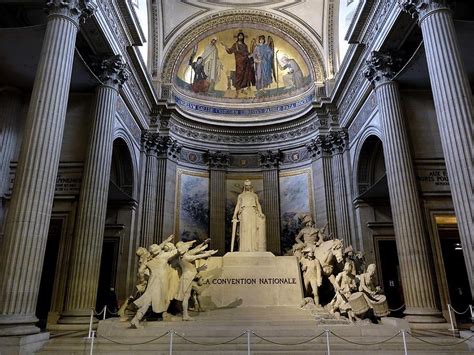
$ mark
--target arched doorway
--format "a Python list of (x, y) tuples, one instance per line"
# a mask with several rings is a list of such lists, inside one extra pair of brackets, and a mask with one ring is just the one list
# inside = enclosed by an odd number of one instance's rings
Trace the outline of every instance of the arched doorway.
[(356, 178), (355, 185), (357, 193), (354, 202), (357, 214), (360, 234), (362, 239), (361, 243), (368, 263), (376, 263), (378, 272), (379, 283), (383, 287), (390, 308), (395, 309), (404, 304), (398, 258), (393, 227), (392, 214), (391, 210), (382, 141), (376, 135), (369, 135), (363, 142), (356, 160)]
[(104, 237), (99, 281), (96, 306), (99, 311), (106, 305), (114, 313), (117, 299), (122, 300), (126, 298), (130, 292), (129, 288), (131, 273), (132, 254), (135, 247), (134, 240), (134, 228), (137, 203), (134, 193), (134, 166), (128, 145), (122, 138), (117, 138), (113, 144), (113, 148), (110, 177)]

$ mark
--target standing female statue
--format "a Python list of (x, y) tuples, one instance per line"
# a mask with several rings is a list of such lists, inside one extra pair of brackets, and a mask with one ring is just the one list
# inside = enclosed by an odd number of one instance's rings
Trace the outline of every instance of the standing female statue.
[[(252, 184), (249, 179), (244, 182), (244, 187), (243, 192), (239, 194), (232, 221), (235, 227), (238, 222), (239, 224), (239, 251), (243, 252), (266, 251), (265, 221), (265, 217), (262, 211), (257, 195), (253, 190)], [(235, 228), (233, 228), (233, 240), (235, 236)]]

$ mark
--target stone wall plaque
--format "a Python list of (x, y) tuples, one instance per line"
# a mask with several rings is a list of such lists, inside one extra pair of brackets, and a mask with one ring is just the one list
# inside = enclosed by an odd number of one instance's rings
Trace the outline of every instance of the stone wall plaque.
[(206, 261), (207, 270), (202, 272), (202, 279), (203, 287), (200, 299), (204, 309), (212, 309), (224, 307), (294, 306), (299, 307), (303, 299), (303, 291), (298, 263), (295, 256), (275, 256), (269, 252), (235, 252), (228, 253), (222, 257), (212, 257)]

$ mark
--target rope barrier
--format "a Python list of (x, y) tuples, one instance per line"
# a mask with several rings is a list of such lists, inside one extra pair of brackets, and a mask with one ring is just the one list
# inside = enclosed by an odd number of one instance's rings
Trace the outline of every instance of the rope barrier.
[(416, 339), (427, 344), (431, 345), (444, 347), (445, 346), (455, 346), (464, 343), (468, 341), (474, 337), (474, 335), (472, 335), (469, 337), (461, 341), (453, 343), (443, 344), (431, 342), (428, 341), (416, 336), (410, 332), (406, 332), (407, 334)]
[(370, 346), (382, 344), (387, 342), (393, 339), (398, 336), (401, 332), (400, 331), (387, 339), (378, 342), (372, 343), (360, 343), (349, 340), (342, 337), (331, 331), (328, 331), (337, 338), (338, 338), (346, 342), (356, 345), (366, 346)]
[(469, 305), (465, 311), (461, 312), (459, 312), (453, 307), (449, 304), (448, 303), (448, 307), (452, 309), (451, 310), (455, 313), (459, 315), (462, 315), (466, 313), (470, 310), (471, 310), (472, 305)]
[(144, 342), (134, 343), (125, 343), (114, 340), (109, 338), (102, 335), (98, 335), (97, 333), (97, 337), (100, 338), (104, 339), (115, 344), (122, 345), (130, 345), (128, 346), (141, 345), (148, 344), (160, 339), (169, 334), (172, 331), (168, 331), (163, 334), (150, 340)]
[(251, 333), (257, 337), (258, 338), (269, 343), (277, 345), (288, 346), (292, 346), (305, 344), (310, 342), (326, 333), (326, 331), (325, 331), (314, 337), (308, 340), (302, 341), (303, 342), (291, 343), (284, 343), (276, 342), (261, 336), (252, 331)]
[(403, 304), (403, 305), (396, 309), (389, 309), (390, 312), (396, 312), (402, 309), (403, 308), (405, 308), (405, 304)]
[(215, 346), (228, 344), (243, 336), (247, 334), (247, 331), (242, 333), (239, 335), (227, 341), (219, 343), (205, 343), (197, 342), (187, 338), (183, 335), (181, 335), (173, 331), (174, 334), (179, 337), (188, 342), (192, 344), (206, 346)]

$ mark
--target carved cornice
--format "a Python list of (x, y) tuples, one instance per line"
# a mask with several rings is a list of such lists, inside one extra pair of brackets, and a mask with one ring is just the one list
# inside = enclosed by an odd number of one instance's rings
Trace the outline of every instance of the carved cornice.
[[(291, 22), (283, 17), (270, 13), (257, 10), (240, 9), (236, 10), (229, 10), (215, 13), (200, 20), (195, 23), (190, 30), (175, 38), (166, 56), (162, 66), (163, 70), (162, 77), (162, 81), (165, 85), (171, 83), (180, 57), (184, 52), (184, 50), (195, 43), (200, 38), (204, 37), (219, 27), (237, 25), (241, 28), (243, 24), (256, 25), (260, 24), (269, 26), (294, 41), (296, 47), (300, 47), (309, 59), (308, 67), (312, 72), (314, 80), (321, 82), (325, 80), (327, 76), (325, 69), (323, 57), (319, 51), (316, 43), (312, 41)], [(161, 98), (167, 96), (162, 92)]]
[(273, 151), (269, 150), (265, 152), (259, 152), (258, 154), (260, 167), (264, 169), (277, 169), (282, 161), (284, 157), (283, 153), (279, 150), (278, 150)]
[(77, 27), (80, 22), (91, 16), (95, 10), (95, 6), (93, 4), (91, 0), (46, 0), (46, 10), (49, 16), (59, 16), (64, 17), (73, 22)]
[(230, 154), (219, 151), (207, 151), (204, 155), (204, 161), (208, 164), (209, 168), (214, 169), (225, 169), (229, 167), (230, 165)]
[(129, 78), (129, 72), (126, 67), (126, 64), (123, 60), (122, 55), (115, 55), (110, 57), (109, 57), (102, 60), (98, 63), (94, 65), (95, 71), (103, 85), (116, 89), (120, 88)]
[(427, 15), (433, 11), (438, 10), (449, 10), (452, 1), (448, 0), (397, 0), (398, 4), (401, 8), (401, 9), (409, 14), (414, 18), (418, 18), (420, 23)]
[(306, 145), (306, 149), (307, 149), (311, 157), (315, 159), (320, 157), (331, 156), (333, 144), (330, 136), (321, 134), (316, 137), (316, 138), (311, 140), (311, 142)]
[(255, 127), (250, 130), (244, 127), (237, 129), (206, 126), (202, 125), (175, 119), (169, 120), (169, 130), (176, 136), (180, 136), (184, 138), (205, 143), (222, 144), (260, 144), (286, 142), (292, 140), (305, 137), (315, 131), (321, 124), (312, 117), (299, 122), (280, 126), (276, 128), (267, 127), (259, 129)]
[(376, 51), (372, 51), (370, 56), (368, 60), (366, 60), (366, 66), (363, 73), (364, 75), (374, 87), (376, 87), (384, 83), (391, 81), (395, 75), (400, 66), (399, 64), (400, 62), (397, 58), (392, 55), (388, 53)]

